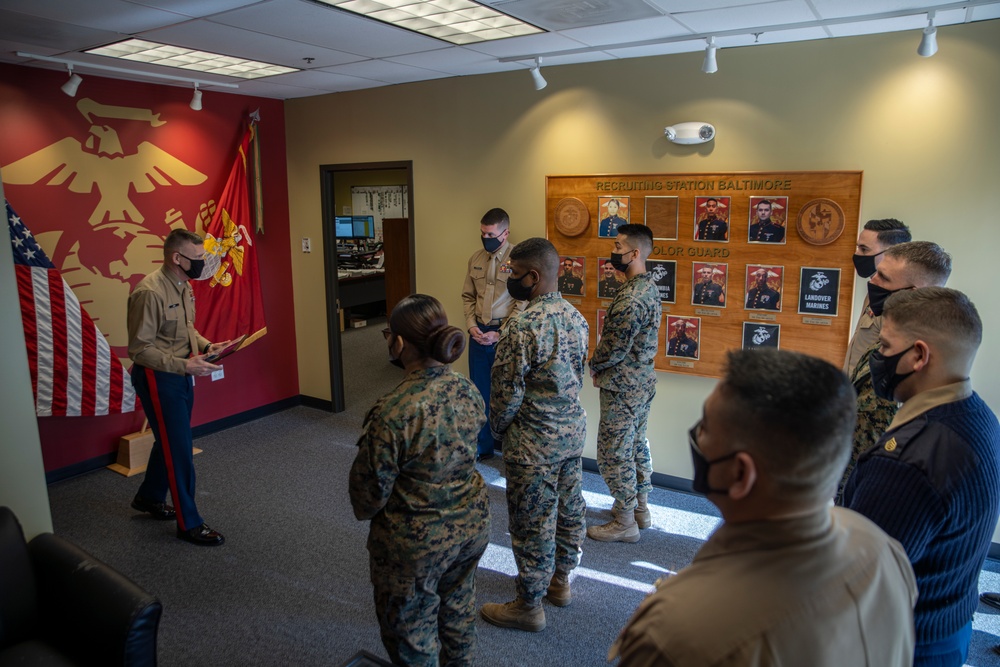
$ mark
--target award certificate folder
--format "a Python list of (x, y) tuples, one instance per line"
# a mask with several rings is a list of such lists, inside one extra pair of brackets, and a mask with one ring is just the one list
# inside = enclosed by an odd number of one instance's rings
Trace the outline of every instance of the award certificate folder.
[(218, 352), (206, 355), (205, 360), (211, 363), (215, 363), (224, 358), (237, 351), (248, 336), (247, 334), (243, 334), (243, 335), (234, 340), (228, 345)]

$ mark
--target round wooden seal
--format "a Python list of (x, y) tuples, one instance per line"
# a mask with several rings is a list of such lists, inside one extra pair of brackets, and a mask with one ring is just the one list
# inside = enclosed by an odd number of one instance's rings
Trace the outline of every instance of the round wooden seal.
[(589, 225), (590, 214), (585, 204), (579, 199), (570, 197), (560, 200), (556, 206), (555, 213), (555, 228), (565, 236), (574, 237), (583, 233)]
[(815, 245), (825, 245), (833, 242), (839, 238), (845, 228), (845, 215), (840, 205), (831, 199), (819, 198), (809, 202), (802, 207), (799, 212), (796, 225), (799, 236), (808, 243)]

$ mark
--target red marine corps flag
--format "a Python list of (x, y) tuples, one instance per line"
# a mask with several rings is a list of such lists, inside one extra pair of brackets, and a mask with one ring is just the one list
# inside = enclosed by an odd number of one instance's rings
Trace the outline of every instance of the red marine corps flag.
[(255, 124), (250, 124), (241, 142), (235, 162), (210, 223), (204, 227), (206, 259), (206, 266), (215, 268), (214, 274), (208, 279), (193, 282), (192, 286), (197, 302), (197, 330), (211, 342), (227, 341), (248, 334), (245, 346), (267, 333), (259, 280), (257, 250), (254, 238), (247, 179), (247, 158), (250, 144), (255, 134)]
[(132, 412), (135, 408), (135, 394), (126, 371), (119, 360), (111, 352), (110, 346), (53, 264), (35, 240), (32, 234), (5, 200), (30, 372), (35, 398), (37, 416), (93, 416)]

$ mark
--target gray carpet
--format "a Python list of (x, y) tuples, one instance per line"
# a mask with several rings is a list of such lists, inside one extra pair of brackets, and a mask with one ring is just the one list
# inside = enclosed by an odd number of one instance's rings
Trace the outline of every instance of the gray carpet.
[[(381, 334), (384, 318), (344, 334), (347, 411), (337, 414), (299, 407), (196, 440), (205, 453), (196, 457), (199, 508), (209, 524), (226, 534), (225, 546), (205, 549), (176, 540), (173, 522), (157, 522), (127, 507), (141, 480), (102, 470), (49, 486), (55, 531), (123, 572), (164, 601), (164, 613), (159, 635), (160, 663), (165, 666), (224, 665), (339, 665), (361, 648), (384, 657), (372, 604), (365, 543), (368, 523), (355, 521), (347, 498), (347, 477), (362, 419), (369, 406), (400, 379), (400, 371), (386, 363)], [(536, 665), (603, 666), (608, 647), (657, 577), (686, 565), (718, 521), (716, 509), (704, 498), (658, 488), (650, 495), (654, 523), (636, 544), (585, 543), (582, 562), (573, 579), (574, 602), (564, 609), (545, 605), (548, 629), (537, 634), (500, 629), (480, 621), (477, 666)], [(493, 524), (492, 539), (477, 576), (479, 603), (508, 601), (514, 596), (514, 563), (507, 534), (502, 462), (496, 459), (479, 465), (489, 487)], [(981, 606), (975, 618), (972, 652), (968, 664), (980, 667), (1000, 664), (994, 645), (1000, 642), (1000, 612)], [(605, 521), (611, 500), (599, 475), (584, 473), (589, 523)], [(989, 561), (981, 576), (981, 590), (1000, 590), (1000, 563)]]

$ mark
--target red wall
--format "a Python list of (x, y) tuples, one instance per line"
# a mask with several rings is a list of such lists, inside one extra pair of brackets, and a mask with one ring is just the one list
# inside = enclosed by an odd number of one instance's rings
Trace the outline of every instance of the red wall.
[[(149, 242), (161, 240), (169, 230), (168, 220), (182, 219), (186, 228), (201, 232), (199, 214), (207, 202), (220, 198), (250, 111), (260, 109), (259, 127), (263, 168), (264, 233), (255, 236), (268, 333), (225, 363), (225, 379), (215, 382), (198, 379), (193, 425), (198, 426), (298, 395), (289, 236), (284, 106), (282, 101), (205, 90), (202, 112), (188, 108), (193, 88), (111, 80), (80, 71), (84, 79), (74, 99), (59, 91), (68, 76), (63, 72), (0, 64), (0, 167), (7, 199), (69, 282), (95, 322), (121, 356), (125, 339), (124, 320), (128, 290), (154, 267)], [(143, 420), (141, 408), (134, 414), (93, 417), (40, 417), (39, 425), (45, 468), (48, 473), (115, 452), (120, 436), (138, 430)]]

